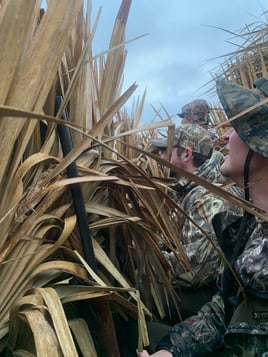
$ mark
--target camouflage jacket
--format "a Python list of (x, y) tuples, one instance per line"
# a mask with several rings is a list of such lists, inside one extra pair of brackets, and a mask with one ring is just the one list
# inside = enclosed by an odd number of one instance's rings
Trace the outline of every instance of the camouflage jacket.
[[(264, 352), (268, 352), (268, 261), (267, 257), (268, 245), (268, 223), (257, 220), (251, 224), (249, 237), (243, 250), (233, 264), (235, 272), (243, 287), (247, 305), (245, 305), (245, 300), (241, 299), (242, 301), (234, 312), (230, 323), (226, 327), (225, 316), (225, 306), (224, 301), (220, 293), (214, 296), (211, 302), (205, 304), (198, 313), (197, 315), (187, 319), (183, 322), (176, 325), (172, 328), (168, 335), (163, 338), (158, 348), (169, 350), (175, 357), (180, 356), (188, 357), (193, 356), (245, 356), (249, 357), (254, 356), (264, 356)], [(231, 235), (230, 240), (234, 238), (235, 235)]]
[[(183, 223), (181, 229), (181, 240), (182, 244), (191, 266), (191, 271), (185, 271), (179, 263), (174, 252), (162, 252), (171, 266), (174, 276), (173, 283), (175, 287), (197, 287), (210, 282), (215, 281), (220, 265), (221, 260), (218, 252), (210, 242), (211, 239), (217, 245), (216, 236), (211, 221), (213, 216), (219, 212), (231, 209), (226, 201), (210, 192), (210, 194), (204, 187), (188, 181), (184, 179), (179, 182), (177, 186), (179, 185), (178, 195), (174, 197), (177, 202), (189, 217), (183, 216)], [(226, 179), (220, 174), (219, 167), (222, 163), (223, 157), (219, 152), (215, 151), (210, 160), (208, 160), (194, 171), (196, 175), (205, 179), (209, 182), (218, 185), (225, 183)], [(182, 196), (181, 191), (184, 193)]]

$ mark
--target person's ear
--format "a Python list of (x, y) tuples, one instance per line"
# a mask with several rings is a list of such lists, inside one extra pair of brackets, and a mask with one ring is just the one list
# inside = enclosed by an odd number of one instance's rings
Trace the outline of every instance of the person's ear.
[(192, 158), (193, 154), (193, 152), (191, 148), (190, 147), (186, 147), (185, 150), (184, 156), (186, 160), (188, 160)]

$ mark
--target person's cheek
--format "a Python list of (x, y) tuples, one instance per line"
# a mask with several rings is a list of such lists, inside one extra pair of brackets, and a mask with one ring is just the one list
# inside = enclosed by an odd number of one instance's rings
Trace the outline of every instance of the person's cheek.
[(165, 152), (161, 154), (161, 158), (165, 159), (166, 161), (167, 157), (167, 153)]

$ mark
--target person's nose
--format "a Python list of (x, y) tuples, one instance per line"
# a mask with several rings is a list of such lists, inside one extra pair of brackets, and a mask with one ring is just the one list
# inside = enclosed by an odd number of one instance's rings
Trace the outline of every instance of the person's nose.
[(230, 136), (233, 130), (234, 130), (233, 128), (229, 128), (224, 134), (223, 136), (223, 140), (226, 145), (229, 141)]
[(166, 160), (167, 158), (167, 151), (165, 151), (161, 154), (161, 158)]

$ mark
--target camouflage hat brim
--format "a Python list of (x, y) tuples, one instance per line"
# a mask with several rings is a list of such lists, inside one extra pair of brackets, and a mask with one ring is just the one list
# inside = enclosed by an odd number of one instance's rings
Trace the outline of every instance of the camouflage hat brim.
[[(190, 124), (181, 124), (177, 129), (176, 127), (173, 143), (173, 145), (171, 141), (171, 145), (183, 148), (190, 147), (194, 153), (202, 155), (204, 157), (209, 158), (211, 155), (213, 147), (213, 143), (210, 135), (208, 131), (202, 127), (198, 125)], [(157, 148), (161, 150), (165, 150), (168, 146), (167, 139), (157, 139), (152, 141), (152, 145)]]
[[(268, 105), (261, 105), (256, 108), (243, 115), (231, 121), (231, 124), (243, 142), (251, 149), (255, 152), (263, 156), (268, 158), (268, 145), (267, 141), (268, 133)], [(263, 98), (263, 93), (256, 89), (249, 89), (234, 83), (224, 80), (216, 80), (216, 88), (218, 96), (228, 118), (231, 118), (251, 107), (258, 104)]]
[(152, 141), (152, 145), (156, 148), (163, 149), (167, 148), (167, 140), (165, 139), (160, 139), (158, 140), (154, 140)]

